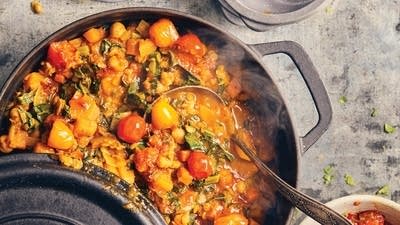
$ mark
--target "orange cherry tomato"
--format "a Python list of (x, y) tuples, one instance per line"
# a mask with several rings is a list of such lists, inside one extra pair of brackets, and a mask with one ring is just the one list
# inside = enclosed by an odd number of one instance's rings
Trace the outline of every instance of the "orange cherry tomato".
[(117, 133), (118, 137), (124, 141), (128, 143), (134, 143), (142, 139), (146, 132), (146, 124), (144, 120), (141, 116), (135, 114), (131, 114), (131, 115), (125, 117), (120, 120), (118, 124)]
[(172, 46), (179, 37), (179, 35), (173, 23), (169, 19), (163, 18), (162, 18), (150, 26), (149, 31), (149, 36), (152, 41), (159, 47), (168, 47)]
[(205, 55), (207, 51), (207, 47), (202, 43), (198, 36), (192, 33), (188, 33), (180, 37), (175, 43), (176, 47), (179, 51), (189, 53), (197, 57), (201, 57)]
[(179, 125), (179, 116), (176, 110), (170, 105), (166, 99), (160, 99), (153, 105), (151, 114), (152, 120), (152, 124), (155, 129), (167, 129), (175, 127)]
[(187, 161), (188, 169), (191, 175), (197, 180), (206, 178), (211, 175), (213, 171), (210, 159), (206, 154), (202, 152), (194, 151), (195, 152), (191, 152), (189, 157)]
[(76, 141), (73, 135), (72, 131), (65, 122), (61, 119), (56, 119), (53, 124), (48, 137), (47, 144), (50, 147), (63, 150), (66, 150), (70, 148), (74, 145)]

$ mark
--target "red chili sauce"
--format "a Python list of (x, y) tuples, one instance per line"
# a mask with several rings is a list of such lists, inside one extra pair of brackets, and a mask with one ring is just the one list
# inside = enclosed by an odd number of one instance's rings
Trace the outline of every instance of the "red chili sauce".
[(385, 220), (384, 216), (378, 211), (376, 210), (366, 210), (368, 211), (364, 211), (356, 213), (349, 213), (347, 216), (347, 218), (351, 221), (353, 225), (392, 225), (386, 221)]

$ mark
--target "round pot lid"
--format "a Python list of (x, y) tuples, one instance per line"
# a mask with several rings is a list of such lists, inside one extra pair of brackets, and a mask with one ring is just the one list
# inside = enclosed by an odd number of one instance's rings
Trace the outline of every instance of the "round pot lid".
[(253, 21), (264, 24), (283, 24), (295, 22), (299, 20), (303, 19), (309, 16), (331, 1), (325, 0), (267, 0), (225, 0), (236, 12), (242, 16), (247, 18)]
[(47, 155), (26, 153), (0, 156), (0, 212), (0, 224), (13, 225), (57, 225), (89, 225), (144, 224), (165, 224), (162, 218), (148, 201), (138, 193), (134, 202), (128, 196), (129, 188), (125, 183), (99, 168), (86, 166), (87, 172), (73, 170), (61, 166)]

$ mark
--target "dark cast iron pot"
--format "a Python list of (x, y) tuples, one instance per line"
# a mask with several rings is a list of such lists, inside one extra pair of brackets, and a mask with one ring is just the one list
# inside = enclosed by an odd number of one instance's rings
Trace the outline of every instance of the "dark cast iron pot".
[[(296, 188), (299, 157), (325, 132), (331, 120), (332, 112), (329, 98), (316, 70), (308, 56), (298, 44), (290, 41), (246, 45), (230, 34), (202, 19), (183, 13), (171, 10), (152, 8), (124, 8), (99, 13), (76, 21), (59, 30), (37, 45), (19, 64), (12, 73), (0, 92), (0, 108), (1, 132), (5, 133), (8, 125), (7, 106), (22, 83), (24, 76), (39, 67), (41, 61), (45, 59), (48, 47), (51, 42), (79, 37), (87, 28), (108, 25), (115, 21), (136, 21), (143, 19), (152, 22), (162, 17), (170, 18), (177, 27), (180, 34), (189, 31), (199, 35), (204, 42), (216, 48), (220, 59), (232, 75), (240, 76), (243, 91), (249, 98), (243, 104), (252, 115), (248, 122), (255, 137), (256, 146), (262, 159), (277, 171), (280, 177)], [(63, 167), (46, 155), (39, 155), (30, 153), (4, 155), (0, 157), (0, 224), (164, 224), (163, 219), (143, 195), (138, 194), (137, 198), (145, 207), (129, 211), (128, 187), (124, 183), (101, 169), (89, 169), (85, 172), (72, 170)], [(317, 124), (302, 138), (297, 134), (284, 100), (271, 77), (267, 67), (261, 63), (262, 56), (283, 52), (292, 59), (302, 75), (314, 101), (319, 117)], [(272, 208), (265, 212), (264, 224), (287, 225), (293, 207), (277, 193), (276, 200)]]

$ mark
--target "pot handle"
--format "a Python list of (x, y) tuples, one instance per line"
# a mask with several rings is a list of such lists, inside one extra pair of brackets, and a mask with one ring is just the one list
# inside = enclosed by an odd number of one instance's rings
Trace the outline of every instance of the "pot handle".
[(302, 148), (302, 154), (304, 154), (320, 137), (327, 129), (332, 118), (332, 107), (328, 95), (316, 69), (310, 58), (304, 50), (298, 43), (291, 41), (281, 41), (275, 42), (248, 45), (252, 48), (262, 55), (262, 56), (280, 53), (288, 55), (297, 67), (305, 82), (310, 92), (318, 113), (318, 121), (315, 126), (302, 137), (300, 137), (300, 141)]

